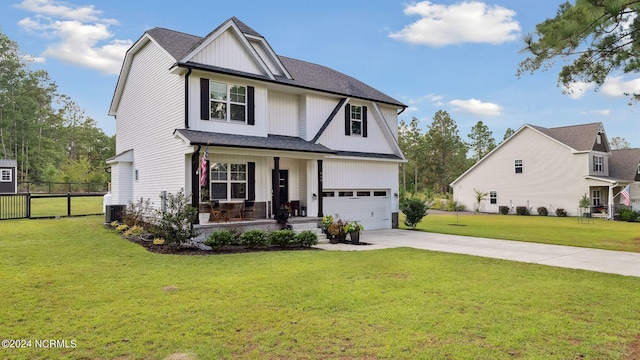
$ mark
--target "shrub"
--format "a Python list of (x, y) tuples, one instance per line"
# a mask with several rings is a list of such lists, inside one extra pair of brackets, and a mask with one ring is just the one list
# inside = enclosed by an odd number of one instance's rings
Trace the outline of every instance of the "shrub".
[(636, 212), (630, 209), (624, 208), (620, 208), (619, 210), (620, 220), (630, 222), (636, 222), (640, 221), (640, 212)]
[(144, 228), (143, 227), (138, 225), (134, 225), (125, 231), (123, 234), (125, 237), (129, 237), (142, 236), (145, 232)]
[(165, 241), (163, 238), (154, 238), (153, 243), (155, 245), (164, 245)]
[(463, 204), (461, 204), (454, 200), (450, 199), (447, 200), (446, 209), (448, 211), (464, 211), (466, 208), (467, 207)]
[(555, 214), (556, 212), (556, 216), (561, 217), (565, 217), (567, 216), (567, 212), (563, 209), (561, 208), (557, 208)]
[(264, 230), (256, 229), (248, 230), (241, 234), (239, 240), (240, 238), (240, 244), (249, 248), (260, 247), (268, 245), (268, 239)]
[(310, 247), (318, 244), (318, 239), (317, 234), (309, 230), (305, 230), (295, 235), (295, 243), (303, 247)]
[(517, 206), (516, 209), (516, 214), (519, 215), (529, 215), (529, 209), (525, 206)]
[(323, 228), (325, 231), (328, 230), (329, 226), (334, 223), (334, 219), (332, 215), (325, 215), (322, 220), (322, 224)]
[(548, 209), (545, 207), (538, 207), (537, 210), (538, 215), (543, 216), (548, 216)]
[(405, 215), (405, 219), (404, 224), (409, 227), (415, 229), (417, 225), (427, 214), (428, 207), (422, 199), (415, 197), (403, 199), (400, 203), (400, 209)]
[(436, 199), (431, 207), (432, 209), (437, 210), (444, 210), (445, 208), (445, 200), (441, 199)]
[(166, 211), (159, 211), (159, 218), (156, 225), (152, 228), (152, 232), (155, 237), (162, 237), (169, 243), (182, 243), (192, 238), (197, 236), (200, 232), (194, 228), (194, 224), (198, 216), (198, 210), (190, 205), (190, 196), (184, 194), (184, 190), (182, 188), (178, 193), (174, 194), (169, 193), (166, 197)]
[(212, 232), (209, 236), (208, 236), (204, 243), (204, 244), (213, 248), (219, 248), (223, 246), (230, 245), (234, 243), (236, 235), (232, 231), (223, 229)]
[(289, 246), (293, 244), (296, 234), (293, 230), (284, 229), (286, 230), (279, 230), (273, 231), (268, 234), (269, 243), (274, 246), (285, 247)]
[(509, 212), (509, 207), (507, 206), (499, 206), (499, 212), (504, 215), (507, 215)]
[(116, 225), (116, 230), (119, 232), (125, 232), (128, 228), (129, 230), (129, 226), (125, 224), (121, 224), (117, 226)]
[(141, 198), (137, 203), (130, 202), (126, 209), (124, 210), (122, 215), (123, 219), (123, 223), (128, 225), (129, 227), (138, 226), (144, 227), (146, 229), (150, 228), (149, 221), (145, 220), (148, 219), (153, 215), (153, 208), (150, 199), (144, 200)]

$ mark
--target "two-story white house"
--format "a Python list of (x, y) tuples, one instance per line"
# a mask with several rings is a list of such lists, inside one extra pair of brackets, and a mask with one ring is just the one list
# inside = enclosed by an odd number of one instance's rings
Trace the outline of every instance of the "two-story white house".
[(390, 228), (398, 223), (398, 165), (405, 160), (397, 141), (397, 117), (407, 106), (393, 98), (353, 78), (324, 66), (277, 55), (265, 38), (233, 16), (206, 36), (201, 37), (161, 28), (150, 29), (129, 49), (124, 60), (109, 112), (116, 120), (116, 156), (110, 159), (112, 187), (111, 204), (124, 204), (150, 198), (159, 207), (159, 194), (164, 191), (174, 193), (183, 188), (197, 207), (201, 198), (223, 202), (250, 200), (255, 202), (256, 218), (268, 218), (285, 202), (310, 216), (336, 215), (346, 220), (359, 221), (368, 229)]
[(546, 207), (551, 215), (557, 209), (562, 208), (572, 217), (579, 213), (579, 199), (586, 194), (590, 201), (591, 211), (613, 216), (615, 208), (624, 202), (620, 194), (629, 184), (631, 205), (636, 210), (640, 210), (640, 149), (611, 150), (603, 125), (599, 122), (565, 127), (547, 128), (527, 124), (518, 129), (515, 133), (459, 177), (451, 185), (454, 191), (454, 198), (469, 209), (477, 209), (476, 191), (488, 193), (488, 199), (481, 202), (479, 210), (485, 212), (499, 212), (499, 206), (507, 206), (512, 209), (518, 206), (528, 206), (534, 215), (538, 207)]

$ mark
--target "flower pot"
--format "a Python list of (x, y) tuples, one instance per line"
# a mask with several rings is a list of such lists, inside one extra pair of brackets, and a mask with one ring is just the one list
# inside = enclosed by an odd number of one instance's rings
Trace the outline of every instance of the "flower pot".
[(205, 224), (209, 223), (210, 215), (209, 213), (201, 213), (203, 212), (199, 213), (199, 223), (201, 224)]
[(359, 244), (359, 242), (360, 232), (358, 231), (351, 231), (353, 232), (349, 232), (350, 239), (352, 244)]

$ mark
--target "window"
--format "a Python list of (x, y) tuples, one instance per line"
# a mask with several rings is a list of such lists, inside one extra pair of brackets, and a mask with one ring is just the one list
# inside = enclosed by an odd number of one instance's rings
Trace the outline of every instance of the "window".
[(640, 162), (638, 165), (638, 170), (637, 172), (640, 176)]
[(236, 199), (246, 199), (247, 175), (247, 164), (212, 163), (210, 170), (210, 173), (211, 189), (210, 188), (211, 199), (219, 200)]
[(387, 195), (387, 191), (374, 191), (374, 195), (372, 196), (377, 197), (386, 197)]
[(371, 192), (369, 191), (357, 191), (356, 196), (361, 197), (369, 197), (371, 194)]
[(596, 172), (603, 172), (603, 167), (604, 169), (603, 162), (603, 156), (595, 155), (593, 157), (593, 171)]
[(600, 190), (598, 189), (594, 189), (592, 192), (592, 205), (595, 206), (600, 206), (601, 204), (601, 199)]
[(351, 122), (351, 135), (362, 135), (362, 107), (360, 106), (353, 106), (353, 105), (349, 108), (351, 108), (350, 114)]
[(346, 104), (344, 109), (345, 119), (345, 136), (356, 136), (367, 137), (367, 106), (361, 106)]
[(326, 191), (322, 193), (322, 196), (325, 197), (335, 197), (335, 192), (331, 191)]
[(523, 173), (523, 161), (521, 160), (515, 160), (515, 173)]
[(219, 120), (239, 122), (246, 123), (247, 91), (246, 87), (238, 85), (230, 85), (213, 81), (210, 81), (209, 87), (210, 99), (210, 118)]
[(489, 197), (490, 201), (490, 204), (497, 204), (497, 192), (495, 191), (490, 191)]
[(339, 191), (338, 194), (339, 197), (352, 197), (353, 195), (353, 191)]
[(0, 182), (11, 182), (12, 180), (12, 174), (11, 169), (0, 169)]

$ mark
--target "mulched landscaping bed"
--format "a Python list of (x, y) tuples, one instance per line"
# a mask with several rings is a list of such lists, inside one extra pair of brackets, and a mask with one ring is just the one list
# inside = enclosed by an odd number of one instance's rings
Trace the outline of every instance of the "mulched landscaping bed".
[(137, 239), (126, 239), (143, 247), (149, 251), (154, 253), (180, 255), (215, 255), (232, 254), (258, 252), (275, 251), (280, 251), (323, 250), (318, 248), (296, 246), (298, 247), (286, 247), (286, 248), (270, 246), (271, 247), (248, 248), (240, 246), (227, 246), (212, 250), (202, 250), (197, 248), (165, 244), (166, 245), (155, 245), (152, 241)]

